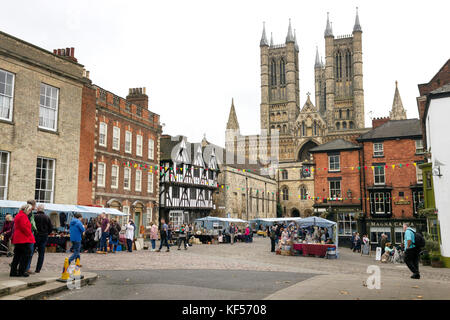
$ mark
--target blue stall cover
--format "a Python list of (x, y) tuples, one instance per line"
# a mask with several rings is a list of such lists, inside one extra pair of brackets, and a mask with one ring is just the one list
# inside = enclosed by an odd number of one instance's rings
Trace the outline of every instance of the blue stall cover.
[(313, 216), (309, 216), (311, 217), (304, 218), (298, 221), (297, 224), (302, 227), (315, 226), (326, 228), (333, 227), (337, 223), (320, 217)]

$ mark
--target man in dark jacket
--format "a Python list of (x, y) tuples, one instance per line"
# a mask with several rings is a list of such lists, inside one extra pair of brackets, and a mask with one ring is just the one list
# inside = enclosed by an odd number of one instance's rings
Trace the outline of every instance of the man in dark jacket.
[(53, 228), (50, 218), (44, 213), (44, 206), (40, 204), (37, 208), (37, 212), (34, 218), (36, 226), (37, 231), (36, 232), (36, 240), (35, 247), (38, 251), (38, 259), (35, 271), (37, 273), (39, 273), (42, 267), (44, 261), (44, 257), (46, 245), (48, 240), (48, 235), (52, 232)]

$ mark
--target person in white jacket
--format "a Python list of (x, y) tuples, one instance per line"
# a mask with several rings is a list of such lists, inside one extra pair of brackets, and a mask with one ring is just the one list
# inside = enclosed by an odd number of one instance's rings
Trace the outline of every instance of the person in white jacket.
[(132, 248), (134, 237), (134, 224), (132, 224), (132, 220), (130, 220), (126, 226), (126, 231), (125, 235), (127, 243), (128, 252), (132, 252)]

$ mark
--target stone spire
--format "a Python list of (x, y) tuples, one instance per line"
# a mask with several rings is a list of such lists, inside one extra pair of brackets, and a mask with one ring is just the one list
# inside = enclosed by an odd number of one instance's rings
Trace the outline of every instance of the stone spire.
[(294, 36), (295, 48), (298, 52), (299, 50), (299, 48), (297, 42), (296, 33), (296, 29), (294, 29)]
[(268, 46), (267, 38), (266, 37), (265, 26), (265, 22), (263, 22), (263, 30), (261, 40), (260, 42), (260, 46)]
[(390, 120), (403, 120), (407, 119), (406, 111), (403, 107), (402, 101), (399, 93), (398, 86), (398, 82), (396, 81), (395, 83), (396, 85), (392, 109), (389, 116)]
[(227, 129), (239, 129), (239, 125), (236, 114), (234, 104), (234, 98), (232, 98), (232, 103), (227, 124)]
[(286, 39), (286, 43), (292, 42), (296, 42), (295, 41), (292, 31), (291, 23), (291, 19), (289, 19), (289, 23), (288, 32)]
[(273, 47), (273, 36), (271, 31), (271, 33), (270, 46)]
[(329, 19), (329, 14), (327, 11), (327, 21), (326, 28), (324, 34), (325, 37), (332, 36), (333, 38), (333, 34), (331, 25)]
[(319, 57), (318, 47), (316, 45), (316, 51), (315, 64), (315, 68), (320, 68), (322, 65), (320, 60)]
[(356, 8), (356, 15), (355, 22), (353, 30), (353, 32), (362, 32), (362, 29), (359, 21), (358, 8), (357, 6)]

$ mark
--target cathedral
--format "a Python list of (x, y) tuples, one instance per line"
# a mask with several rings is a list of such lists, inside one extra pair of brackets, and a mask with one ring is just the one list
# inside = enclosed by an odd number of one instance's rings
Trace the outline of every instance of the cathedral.
[[(261, 93), (260, 116), (261, 134), (248, 136), (241, 135), (233, 100), (227, 124), (225, 143), (227, 151), (233, 151), (238, 154), (243, 154), (249, 162), (258, 162), (263, 167), (273, 166), (272, 177), (277, 180), (279, 202), (284, 216), (308, 216), (312, 214), (314, 189), (314, 179), (312, 170), (313, 162), (309, 150), (318, 145), (340, 138), (354, 142), (356, 138), (371, 129), (365, 128), (362, 48), (362, 30), (357, 11), (352, 34), (337, 36), (333, 34), (332, 25), (328, 15), (324, 32), (325, 46), (325, 64), (320, 56), (317, 47), (314, 67), (315, 87), (314, 103), (308, 92), (305, 104), (300, 107), (299, 64), (299, 48), (290, 21), (285, 43), (274, 45), (272, 37), (268, 43), (264, 25), (260, 42), (261, 80)], [(262, 148), (267, 149), (267, 154), (263, 152)], [(273, 160), (269, 165), (267, 158)], [(401, 101), (393, 103), (400, 105)]]

